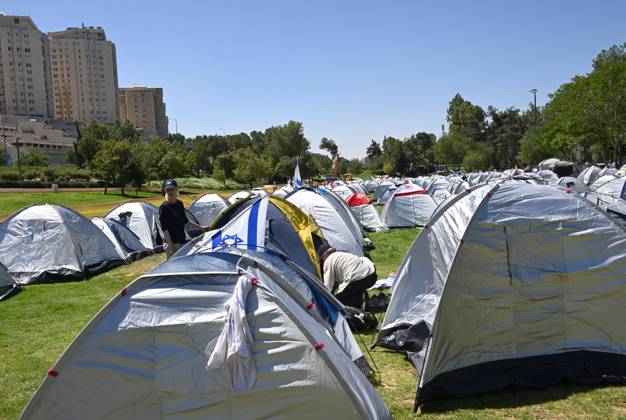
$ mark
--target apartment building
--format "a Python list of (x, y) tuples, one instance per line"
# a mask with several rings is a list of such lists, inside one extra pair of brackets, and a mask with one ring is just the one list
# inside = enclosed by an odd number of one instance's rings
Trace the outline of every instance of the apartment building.
[(145, 138), (157, 137), (162, 138), (167, 138), (168, 134), (168, 120), (166, 114), (166, 108), (163, 99), (163, 89), (147, 87), (142, 85), (136, 85), (130, 88), (119, 88), (120, 114), (120, 121), (130, 121), (135, 127), (143, 132)]

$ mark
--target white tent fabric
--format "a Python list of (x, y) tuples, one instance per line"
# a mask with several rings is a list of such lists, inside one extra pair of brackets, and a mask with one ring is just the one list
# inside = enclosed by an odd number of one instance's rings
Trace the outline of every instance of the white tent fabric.
[(374, 207), (374, 205), (370, 203), (361, 205), (351, 206), (352, 211), (361, 224), (367, 231), (371, 231), (375, 232), (388, 230), (387, 226), (383, 223), (378, 213)]
[(575, 192), (579, 194), (584, 194), (588, 188), (576, 178), (572, 177), (560, 177), (556, 182), (556, 184), (561, 186), (565, 188), (570, 188)]
[(230, 203), (218, 194), (213, 193), (209, 193), (203, 195), (192, 202), (188, 209), (195, 217), (202, 226), (210, 226), (220, 213), (228, 207)]
[(8, 297), (17, 290), (18, 286), (12, 277), (4, 266), (0, 262), (0, 301)]
[(377, 184), (373, 193), (373, 199), (376, 200), (380, 199), (384, 194), (387, 189), (393, 186), (395, 186), (395, 184), (392, 180), (388, 179), (384, 179)]
[(302, 188), (292, 193), (286, 197), (287, 200), (315, 219), (316, 223), (322, 231), (324, 237), (332, 247), (339, 251), (348, 252), (358, 256), (363, 256), (363, 249), (353, 232), (353, 227), (349, 225), (350, 221), (346, 221), (330, 202), (320, 194), (308, 188)]
[(90, 221), (75, 211), (61, 206), (45, 204), (27, 207), (12, 215), (0, 225), (0, 260), (18, 284), (28, 284), (54, 281), (60, 278), (78, 279), (124, 263), (115, 249), (114, 244)]
[(443, 396), (460, 396), (502, 388), (511, 385), (546, 386), (564, 378), (586, 382), (600, 382), (608, 376), (626, 374), (626, 331), (617, 320), (626, 317), (626, 307), (622, 304), (626, 299), (626, 231), (604, 212), (579, 195), (548, 186), (509, 181), (498, 184), (479, 186), (450, 200), (440, 207), (414, 242), (399, 271), (378, 342), (393, 348), (398, 337), (412, 326), (424, 325), (422, 337), (412, 337), (415, 344), (422, 340), (423, 347), (404, 350), (421, 352), (424, 356), (417, 403)]
[(585, 185), (590, 185), (600, 176), (601, 168), (592, 165), (584, 169), (578, 176), (578, 180), (582, 182)]
[(332, 192), (336, 194), (338, 196), (344, 201), (354, 193), (355, 191), (348, 186), (346, 185), (340, 185), (333, 188), (332, 187)]
[(105, 215), (105, 218), (114, 220), (120, 222), (125, 226), (139, 238), (144, 247), (154, 251), (159, 252), (163, 250), (163, 233), (160, 226), (159, 219), (159, 211), (157, 207), (151, 204), (143, 202), (127, 202), (113, 209)]
[(319, 187), (316, 191), (326, 199), (335, 209), (349, 228), (354, 238), (361, 247), (365, 246), (363, 226), (359, 222), (345, 201), (331, 191), (323, 187)]
[(259, 419), (264, 418), (296, 418), (391, 419), (389, 411), (374, 389), (336, 342), (334, 334), (320, 322), (285, 282), (279, 283), (261, 270), (253, 273), (258, 282), (247, 297), (246, 316), (253, 337), (252, 354), (258, 375), (253, 386), (240, 393), (231, 391), (231, 385), (219, 368), (206, 369), (208, 358), (204, 350), (213, 346), (223, 327), (225, 318), (224, 302), (231, 297), (241, 271), (229, 255), (220, 258), (213, 254), (200, 254), (175, 258), (134, 282), (113, 299), (87, 326), (69, 347), (43, 382), (22, 414), (23, 418), (36, 419), (61, 418), (80, 419), (88, 412), (90, 418), (118, 418), (131, 419), (176, 418), (180, 419), (213, 418)]
[(253, 194), (249, 191), (240, 191), (231, 195), (228, 199), (229, 203), (232, 204), (242, 199), (244, 199), (248, 197)]
[(397, 189), (397, 188), (399, 188), (394, 185), (390, 185), (392, 186), (387, 187), (381, 195), (377, 197), (376, 204), (379, 204), (377, 205), (385, 204), (389, 201)]
[(388, 228), (422, 226), (426, 224), (437, 207), (437, 204), (427, 191), (414, 184), (407, 184), (398, 188), (394, 194), (384, 207), (381, 214), (381, 218), (383, 222)]
[(106, 219), (95, 217), (90, 220), (104, 233), (114, 246), (120, 257), (128, 262), (135, 260), (152, 253), (152, 251), (145, 247), (143, 245), (138, 237), (126, 227), (119, 222), (112, 219)]
[(289, 185), (285, 185), (275, 191), (272, 195), (279, 196), (277, 197), (283, 198), (288, 194), (293, 191), (293, 188)]

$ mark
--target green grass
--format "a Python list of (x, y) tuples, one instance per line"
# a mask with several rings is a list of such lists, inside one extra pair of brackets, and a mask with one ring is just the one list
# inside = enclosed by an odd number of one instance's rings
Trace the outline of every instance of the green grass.
[(0, 217), (4, 218), (16, 211), (28, 205), (49, 203), (50, 204), (61, 204), (70, 208), (88, 205), (93, 206), (111, 204), (126, 200), (141, 199), (152, 199), (162, 196), (158, 193), (146, 192), (141, 192), (136, 196), (133, 191), (124, 196), (119, 192), (110, 192), (106, 195), (101, 192), (61, 192), (57, 193), (29, 192), (21, 192), (17, 193), (0, 193)]
[[(100, 308), (117, 292), (135, 278), (160, 263), (164, 258), (162, 253), (107, 272), (87, 281), (30, 286), (0, 305), (0, 419), (12, 419), (17, 417), (45, 375), (66, 347)], [(585, 387), (565, 384), (542, 390), (504, 391), (475, 397), (434, 402), (423, 407), (421, 417), (426, 419), (543, 418), (626, 418), (626, 387)], [(372, 352), (381, 374), (381, 381), (375, 386), (397, 419), (414, 418), (411, 411), (418, 377), (412, 365), (400, 354), (377, 348)], [(415, 229), (396, 229), (388, 232), (369, 234), (377, 248), (371, 254), (381, 276), (396, 270), (419, 230)], [(368, 345), (375, 339), (376, 333), (363, 334), (363, 338)]]

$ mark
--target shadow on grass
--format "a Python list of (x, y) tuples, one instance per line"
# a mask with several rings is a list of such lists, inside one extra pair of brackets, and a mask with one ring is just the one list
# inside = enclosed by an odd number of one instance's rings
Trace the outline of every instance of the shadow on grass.
[(540, 404), (566, 399), (575, 394), (587, 392), (601, 387), (603, 388), (618, 387), (618, 385), (594, 386), (573, 384), (569, 382), (562, 382), (549, 388), (543, 389), (529, 389), (511, 388), (479, 395), (461, 398), (430, 401), (421, 406), (420, 411), (424, 414), (428, 413), (433, 414), (437, 413), (442, 414), (461, 409), (466, 410), (497, 409), (508, 409)]

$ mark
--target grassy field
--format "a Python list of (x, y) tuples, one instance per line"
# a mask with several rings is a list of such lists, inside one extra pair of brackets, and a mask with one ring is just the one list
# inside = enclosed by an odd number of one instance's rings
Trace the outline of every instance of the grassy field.
[[(88, 321), (113, 295), (135, 278), (163, 261), (163, 255), (157, 255), (110, 271), (86, 281), (57, 284), (31, 286), (0, 305), (0, 419), (16, 418), (46, 373), (65, 348)], [(477, 419), (495, 418), (626, 418), (626, 387), (585, 387), (566, 384), (543, 390), (505, 391), (476, 397), (431, 403), (423, 407), (421, 418)], [(411, 411), (418, 377), (411, 364), (402, 355), (377, 348), (372, 353), (380, 372), (380, 382), (375, 385), (397, 419), (413, 418)], [(381, 277), (396, 270), (419, 230), (415, 229), (399, 229), (370, 235), (377, 248), (371, 254)], [(375, 338), (375, 333), (361, 335), (368, 347)]]
[[(133, 191), (123, 195), (119, 192), (110, 192), (106, 194), (99, 192), (76, 192), (42, 193), (21, 192), (17, 193), (0, 193), (0, 222), (14, 212), (30, 204), (60, 204), (73, 209), (88, 217), (101, 216), (120, 203), (127, 201), (145, 201), (157, 205), (163, 200), (163, 196), (156, 192), (140, 192), (136, 195)], [(202, 193), (215, 191), (199, 190), (190, 190), (182, 191), (180, 198), (187, 206)], [(234, 191), (218, 191), (222, 196), (229, 197)]]

